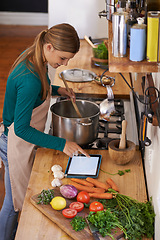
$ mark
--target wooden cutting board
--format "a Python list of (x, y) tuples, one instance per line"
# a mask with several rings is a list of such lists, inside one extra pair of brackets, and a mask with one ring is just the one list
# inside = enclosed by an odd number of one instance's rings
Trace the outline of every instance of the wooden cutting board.
[[(62, 210), (60, 211), (54, 210), (49, 203), (49, 205), (36, 204), (38, 203), (38, 196), (40, 193), (35, 195), (30, 198), (31, 203), (46, 216), (52, 221), (55, 223), (64, 231), (75, 240), (83, 239), (92, 240), (93, 238), (92, 234), (91, 234), (89, 229), (86, 227), (82, 230), (77, 232), (74, 230), (73, 229), (70, 223), (72, 220), (73, 219), (68, 219), (63, 216), (62, 214)], [(115, 239), (120, 239), (123, 235), (123, 234), (120, 229), (117, 229), (113, 231), (112, 234)], [(84, 209), (76, 215), (84, 217), (89, 214), (89, 210), (88, 208), (84, 208)], [(54, 196), (62, 196), (59, 190), (59, 188), (55, 188), (54, 191)], [(69, 207), (70, 203), (76, 201), (76, 198), (71, 200), (70, 199), (66, 199), (67, 204), (65, 208)], [(100, 239), (109, 240), (111, 240), (111, 238), (107, 236), (104, 238), (99, 234)], [(92, 203), (94, 200), (96, 199), (92, 199)]]

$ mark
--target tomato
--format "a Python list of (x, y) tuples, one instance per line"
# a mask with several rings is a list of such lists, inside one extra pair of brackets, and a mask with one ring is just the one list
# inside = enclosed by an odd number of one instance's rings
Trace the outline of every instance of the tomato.
[(77, 210), (71, 208), (67, 208), (63, 210), (62, 209), (62, 213), (64, 217), (68, 218), (72, 218), (76, 216), (77, 214)]
[(51, 201), (50, 203), (53, 209), (57, 210), (61, 210), (65, 208), (66, 206), (66, 200), (62, 197), (56, 196), (58, 197), (54, 197)]
[(81, 202), (73, 202), (68, 206), (71, 208), (77, 210), (77, 212), (79, 212), (83, 210), (84, 206), (85, 205)]
[(78, 202), (87, 203), (85, 204), (89, 203), (90, 199), (90, 197), (88, 193), (84, 191), (82, 191), (78, 193), (77, 198), (77, 200)]
[(102, 204), (103, 203), (97, 202), (99, 201), (95, 201), (91, 203), (89, 207), (89, 210), (93, 212), (102, 211), (104, 208)]

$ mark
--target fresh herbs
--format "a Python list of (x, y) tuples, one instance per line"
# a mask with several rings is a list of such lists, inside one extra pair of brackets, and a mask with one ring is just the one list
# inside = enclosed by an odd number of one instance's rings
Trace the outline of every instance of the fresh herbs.
[(91, 212), (89, 213), (88, 217), (87, 217), (90, 222), (97, 228), (100, 234), (104, 237), (107, 235), (114, 239), (113, 234), (113, 229), (115, 229), (117, 227), (123, 231), (125, 235), (126, 239), (127, 238), (127, 234), (121, 223), (116, 215), (116, 214), (111, 212), (110, 209), (106, 209), (108, 210), (98, 211), (97, 213)]
[(102, 44), (99, 44), (97, 48), (93, 48), (94, 56), (95, 58), (102, 59), (108, 59), (108, 49), (106, 47), (104, 42), (100, 43)]
[(110, 175), (117, 175), (117, 174), (121, 176), (125, 174), (126, 173), (128, 173), (132, 170), (128, 169), (123, 170), (125, 171), (121, 170), (117, 170), (119, 171), (116, 173), (110, 173), (105, 171), (101, 169), (100, 168), (101, 171)]
[(85, 208), (89, 208), (90, 204), (84, 203), (83, 203)]
[(139, 239), (140, 240), (144, 237), (150, 238), (153, 237), (154, 231), (154, 221), (155, 215), (152, 204), (151, 200), (145, 203), (142, 203), (130, 197), (120, 194), (112, 189), (109, 189), (110, 192), (116, 197), (110, 200), (99, 200), (104, 206), (104, 208), (109, 209), (112, 213), (116, 215), (119, 220), (121, 224), (126, 230), (127, 235), (129, 240), (135, 240)]
[(79, 231), (84, 229), (86, 225), (86, 222), (84, 218), (79, 216), (75, 216), (71, 222), (70, 222), (72, 226), (75, 231)]
[(49, 204), (54, 197), (54, 190), (52, 189), (50, 190), (42, 190), (42, 191), (38, 197), (39, 201), (37, 204), (45, 204), (45, 205)]

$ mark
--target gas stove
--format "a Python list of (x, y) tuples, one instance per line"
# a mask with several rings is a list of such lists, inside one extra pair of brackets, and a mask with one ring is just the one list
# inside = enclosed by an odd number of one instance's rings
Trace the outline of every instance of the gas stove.
[[(93, 143), (83, 146), (82, 147), (82, 148), (87, 149), (108, 149), (108, 145), (111, 140), (115, 139), (119, 139), (121, 134), (122, 128), (122, 122), (125, 118), (124, 113), (124, 105), (122, 100), (120, 100), (116, 99), (115, 101), (114, 99), (115, 110), (116, 110), (114, 114), (111, 116), (109, 121), (105, 120), (100, 117), (99, 119), (98, 134), (97, 138)], [(102, 100), (103, 99), (94, 99), (94, 103), (95, 101), (98, 106)], [(90, 99), (90, 101), (93, 101), (93, 99)]]
[[(136, 122), (135, 116), (133, 116), (134, 111), (132, 109), (130, 105), (130, 100), (124, 99), (114, 99), (115, 109), (115, 113), (111, 116), (109, 121), (99, 118), (98, 135), (94, 142), (91, 143), (87, 145), (81, 146), (84, 149), (86, 149), (107, 150), (109, 142), (115, 139), (119, 139), (121, 135), (122, 127), (122, 122), (124, 119), (127, 120), (127, 131), (126, 136), (128, 140), (132, 141), (137, 145), (139, 145), (138, 138), (138, 134), (135, 126)], [(103, 98), (78, 96), (77, 94), (76, 99), (87, 100), (94, 102), (98, 105), (105, 99)], [(52, 135), (53, 133), (52, 129), (51, 116), (49, 121), (48, 119), (48, 124), (50, 125), (48, 133)], [(55, 101), (56, 103), (67, 98), (62, 97), (58, 97)], [(52, 102), (51, 106), (54, 103)]]

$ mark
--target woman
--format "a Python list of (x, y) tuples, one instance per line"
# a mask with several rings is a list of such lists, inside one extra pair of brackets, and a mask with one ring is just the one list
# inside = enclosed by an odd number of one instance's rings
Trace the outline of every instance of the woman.
[(72, 89), (70, 94), (65, 88), (55, 86), (50, 86), (50, 81), (47, 74), (47, 66), (48, 62), (54, 69), (62, 65), (67, 65), (69, 60), (79, 51), (80, 43), (77, 33), (71, 25), (67, 24), (59, 24), (47, 30), (42, 31), (36, 38), (32, 46), (21, 54), (12, 66), (7, 82), (3, 113), (4, 132), (1, 136), (0, 141), (0, 157), (2, 158), (5, 168), (5, 190), (6, 192), (4, 202), (0, 214), (0, 240), (9, 240), (14, 239), (17, 224), (18, 212), (21, 210), (29, 179), (33, 163), (35, 145), (47, 148), (59, 150), (70, 156), (77, 153), (79, 151), (89, 157), (89, 155), (79, 146), (76, 143), (67, 141), (65, 139), (45, 134), (44, 129), (48, 111), (51, 95), (61, 95), (76, 99)]

